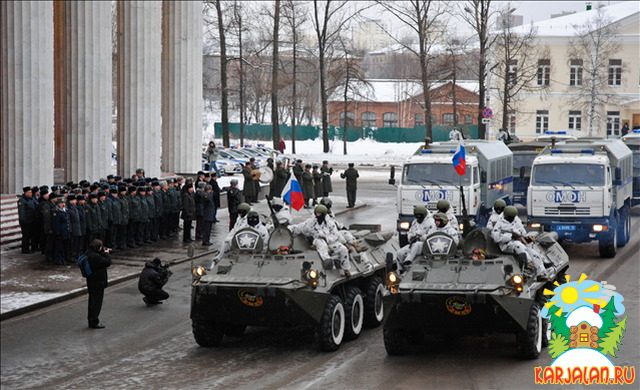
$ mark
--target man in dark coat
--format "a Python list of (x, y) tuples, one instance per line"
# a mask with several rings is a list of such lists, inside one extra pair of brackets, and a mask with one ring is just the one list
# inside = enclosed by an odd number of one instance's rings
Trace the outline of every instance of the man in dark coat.
[(191, 235), (192, 223), (196, 216), (196, 209), (195, 200), (193, 194), (193, 186), (190, 181), (182, 190), (182, 204), (183, 206), (181, 218), (183, 219), (183, 242), (192, 242)]
[(241, 202), (238, 180), (232, 179), (230, 182), (230, 186), (227, 190), (227, 201), (230, 223), (229, 227), (229, 231), (231, 231), (235, 224), (238, 217), (238, 211), (237, 207)]
[(274, 173), (274, 177), (271, 183), (271, 187), (270, 196), (273, 197), (282, 197), (282, 191), (285, 186), (287, 182), (288, 176), (287, 172), (284, 167), (282, 161), (276, 161), (276, 169)]
[(18, 204), (19, 223), (22, 231), (22, 253), (26, 254), (33, 253), (31, 249), (31, 244), (33, 233), (35, 227), (34, 223), (36, 218), (36, 203), (32, 198), (33, 192), (31, 187), (23, 187), (23, 194), (19, 197)]
[(99, 317), (104, 295), (104, 290), (108, 285), (108, 280), (107, 269), (111, 264), (110, 249), (104, 248), (101, 240), (97, 239), (91, 242), (87, 251), (87, 256), (91, 273), (86, 279), (89, 298), (88, 303), (88, 322), (89, 328), (98, 329), (105, 328), (100, 322)]
[(137, 238), (137, 233), (140, 222), (140, 201), (137, 195), (137, 187), (132, 185), (128, 190), (128, 196), (130, 209), (128, 229), (127, 235), (128, 243), (127, 245), (132, 248), (138, 247)]
[(341, 173), (341, 178), (346, 179), (346, 188), (348, 204), (347, 208), (354, 208), (356, 200), (357, 182), (357, 178), (359, 177), (358, 171), (354, 167), (354, 163), (348, 163), (348, 169)]
[(217, 218), (217, 211), (220, 207), (220, 194), (221, 190), (218, 184), (217, 180), (218, 176), (213, 172), (211, 174), (211, 178), (208, 184), (212, 186), (212, 192), (214, 203), (216, 208), (214, 212), (214, 223), (220, 222)]
[(107, 247), (113, 246), (106, 238), (108, 230), (108, 211), (106, 202), (106, 198), (107, 194), (103, 189), (98, 192), (98, 205), (100, 224), (99, 233), (99, 237)]
[(298, 159), (292, 169), (297, 181), (298, 181), (301, 186), (302, 184), (302, 175), (304, 171), (304, 168), (302, 164), (302, 160)]
[(123, 250), (127, 249), (127, 244), (126, 239), (127, 231), (129, 223), (130, 215), (130, 201), (127, 195), (127, 189), (126, 185), (118, 186), (119, 195), (118, 202), (119, 200), (121, 224), (118, 227), (117, 237), (118, 249)]
[(144, 295), (143, 300), (147, 307), (163, 303), (161, 301), (169, 298), (169, 294), (161, 288), (168, 282), (170, 271), (162, 267), (160, 259), (156, 258), (153, 261), (147, 262), (140, 276), (138, 286), (139, 291)]
[(172, 211), (171, 200), (171, 195), (169, 191), (168, 181), (161, 181), (160, 183), (162, 190), (162, 197), (163, 209), (162, 232), (159, 238), (164, 239), (168, 237), (172, 237), (173, 235), (170, 231), (171, 209)]
[(49, 195), (50, 197), (48, 186), (40, 186), (40, 196), (38, 200), (37, 213), (36, 223), (33, 228), (40, 230), (40, 238), (39, 247), (43, 255), (45, 255), (46, 245), (47, 233), (44, 228), (44, 215), (43, 209), (45, 205), (49, 203)]
[[(333, 168), (328, 167), (328, 161), (324, 160), (322, 166), (320, 170), (322, 174), (323, 190), (323, 197), (328, 197), (330, 192), (332, 192), (332, 186), (331, 175), (333, 172)], [(317, 196), (319, 196), (318, 193)]]
[(302, 184), (301, 182), (302, 188), (303, 196), (305, 203), (304, 209), (310, 209), (309, 200), (314, 198), (314, 190), (313, 177), (310, 171), (311, 165), (307, 164), (304, 171), (302, 175)]
[(215, 205), (213, 199), (212, 188), (208, 183), (205, 187), (205, 192), (203, 198), (203, 205), (202, 230), (201, 232), (203, 240), (202, 245), (205, 246), (211, 246), (212, 244), (210, 241), (211, 228), (213, 223), (215, 219)]
[(152, 181), (153, 191), (154, 204), (155, 208), (155, 217), (153, 221), (152, 235), (151, 240), (154, 241), (159, 241), (159, 230), (162, 223), (163, 213), (163, 199), (159, 183), (159, 181)]
[(54, 192), (49, 195), (49, 201), (44, 204), (42, 208), (43, 216), (43, 222), (44, 230), (46, 237), (45, 255), (45, 259), (50, 262), (53, 262), (53, 257), (54, 245), (55, 237), (53, 232), (52, 215), (55, 210), (57, 201), (58, 194)]
[(253, 177), (251, 173), (252, 171), (252, 167), (250, 162), (247, 162), (246, 166), (243, 168), (242, 172), (244, 180), (243, 188), (243, 192), (245, 203), (251, 204), (254, 201), (256, 193), (255, 192), (255, 185), (253, 181)]
[(39, 211), (40, 205), (39, 206), (41, 195), (39, 186), (32, 186), (32, 198), (35, 209), (34, 219), (31, 231), (31, 249), (34, 253), (41, 249), (40, 246), (41, 240), (43, 236), (43, 230), (39, 228), (42, 226), (42, 216)]
[(202, 238), (201, 232), (202, 218), (204, 210), (203, 200), (204, 194), (204, 187), (206, 186), (206, 182), (202, 181), (196, 184), (196, 190), (193, 195), (196, 208), (196, 239)]
[(80, 241), (83, 239), (81, 219), (80, 221), (80, 215), (84, 214), (84, 210), (79, 210), (77, 206), (77, 200), (74, 194), (67, 196), (67, 211), (69, 218), (71, 230), (69, 250), (70, 254), (69, 255), (72, 263), (78, 258), (80, 250)]
[(148, 205), (149, 217), (149, 221), (146, 228), (145, 233), (145, 241), (149, 243), (153, 241), (153, 234), (154, 226), (156, 219), (156, 213), (155, 200), (153, 191), (153, 187), (149, 185), (146, 188), (147, 192), (146, 193), (146, 200)]
[(94, 193), (89, 193), (89, 202), (85, 206), (85, 215), (87, 223), (87, 230), (85, 238), (88, 247), (93, 240), (99, 239), (100, 221), (99, 217), (98, 200), (98, 195)]
[(86, 244), (87, 226), (87, 216), (85, 211), (86, 207), (86, 199), (84, 195), (80, 193), (81, 194), (76, 195), (76, 209), (78, 212), (80, 223), (80, 229), (81, 235), (78, 239), (78, 254), (84, 253), (87, 248)]
[(322, 197), (323, 192), (323, 188), (322, 175), (318, 170), (318, 167), (319, 166), (315, 165), (312, 167), (313, 171), (312, 172), (314, 184), (314, 189), (313, 206), (317, 205), (317, 197)]
[(116, 187), (109, 189), (109, 195), (106, 202), (107, 206), (108, 214), (108, 230), (107, 235), (109, 239), (107, 240), (113, 248), (118, 248), (118, 239), (117, 234), (118, 230), (118, 226), (121, 225), (120, 203), (118, 199), (118, 191)]
[(52, 217), (53, 228), (55, 237), (54, 250), (54, 262), (58, 265), (64, 265), (71, 262), (69, 254), (69, 247), (71, 235), (71, 228), (69, 216), (66, 209), (66, 202), (64, 197), (60, 197), (57, 203), (56, 209), (54, 211)]
[(149, 222), (149, 205), (146, 199), (146, 186), (143, 185), (138, 188), (138, 198), (140, 206), (140, 220), (138, 226), (136, 240), (136, 244), (141, 246), (148, 242), (145, 241), (145, 233), (147, 226)]

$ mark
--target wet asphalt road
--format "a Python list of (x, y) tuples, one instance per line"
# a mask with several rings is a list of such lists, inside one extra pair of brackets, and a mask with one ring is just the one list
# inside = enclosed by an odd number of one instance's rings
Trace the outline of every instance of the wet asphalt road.
[[(514, 335), (491, 335), (483, 337), (429, 337), (405, 357), (390, 357), (385, 352), (381, 328), (364, 330), (359, 339), (346, 343), (335, 353), (318, 352), (312, 330), (300, 328), (292, 329), (249, 328), (242, 337), (225, 338), (222, 348), (208, 349), (199, 347), (192, 338), (189, 308), (190, 264), (186, 263), (173, 268), (174, 274), (166, 288), (172, 297), (164, 304), (150, 309), (143, 304), (135, 281), (107, 289), (101, 318), (107, 329), (94, 331), (86, 328), (86, 296), (1, 323), (1, 389), (108, 389), (112, 388), (175, 389), (229, 388), (252, 389), (401, 389), (436, 388), (449, 389), (502, 388), (534, 388), (534, 367), (549, 365), (552, 361), (545, 349), (539, 360), (529, 361), (517, 359)], [(599, 259), (596, 243), (566, 247), (571, 259), (570, 275), (574, 281), (583, 271), (590, 279), (614, 284), (625, 298), (627, 331), (614, 365), (640, 367), (639, 300), (640, 206), (632, 210), (632, 241), (613, 259)], [(385, 230), (395, 228), (395, 189), (383, 183), (361, 183), (358, 196), (371, 206), (345, 214), (340, 218), (345, 224), (380, 222)], [(209, 260), (199, 259), (195, 263), (208, 265)], [(339, 181), (334, 190), (345, 191)], [(637, 388), (637, 382), (628, 387)]]

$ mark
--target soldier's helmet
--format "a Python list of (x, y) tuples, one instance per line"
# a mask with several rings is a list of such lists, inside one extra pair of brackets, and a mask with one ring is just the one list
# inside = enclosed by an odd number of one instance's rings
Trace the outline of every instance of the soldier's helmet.
[(450, 203), (446, 200), (441, 200), (437, 202), (437, 208), (440, 212), (445, 213), (449, 210), (450, 206)]
[(240, 203), (237, 208), (238, 212), (241, 216), (245, 216), (251, 211), (251, 207), (246, 203), (242, 202), (244, 203)]
[(415, 206), (413, 212), (414, 216), (416, 217), (420, 216), (425, 219), (428, 214), (426, 207), (422, 206)]
[(500, 214), (504, 211), (506, 206), (506, 202), (504, 200), (500, 199), (499, 199), (494, 202), (494, 211), (499, 214)]
[(314, 212), (315, 214), (320, 213), (325, 215), (328, 213), (328, 209), (323, 205), (319, 205), (315, 207)]
[(507, 206), (504, 210), (503, 214), (505, 219), (509, 222), (513, 222), (516, 216), (518, 215), (518, 211), (516, 207), (512, 206)]
[(325, 206), (327, 209), (331, 209), (332, 205), (332, 201), (331, 199), (327, 197), (323, 197), (320, 202), (320, 204)]
[(258, 213), (256, 211), (252, 211), (247, 214), (247, 221), (249, 225), (253, 227), (257, 226), (260, 221)]
[(443, 227), (447, 225), (449, 221), (448, 217), (443, 213), (436, 213), (433, 217), (436, 222), (439, 221), (441, 222), (439, 227)]

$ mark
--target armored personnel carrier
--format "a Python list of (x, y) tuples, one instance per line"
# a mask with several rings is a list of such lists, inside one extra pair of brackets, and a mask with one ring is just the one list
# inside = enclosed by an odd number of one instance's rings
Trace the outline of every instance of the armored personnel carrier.
[[(388, 288), (383, 299), (386, 311), (383, 328), (384, 344), (389, 355), (402, 355), (409, 351), (410, 343), (429, 334), (479, 335), (495, 332), (516, 334), (518, 356), (531, 359), (537, 358), (546, 343), (546, 321), (541, 316), (541, 307), (547, 300), (544, 295), (545, 286), (553, 281), (564, 282), (564, 275), (569, 266), (568, 255), (558, 243), (556, 233), (529, 233), (534, 239), (534, 245), (545, 261), (553, 263), (548, 282), (537, 282), (529, 270), (519, 263), (516, 256), (502, 253), (490, 234), (490, 228), (473, 230), (465, 240), (462, 250), (458, 250), (451, 237), (443, 233), (435, 233), (426, 239), (421, 256), (416, 257), (411, 267), (402, 273), (392, 272), (388, 274)], [(479, 260), (473, 259), (475, 250), (483, 250), (474, 256)]]
[[(352, 225), (350, 230), (363, 250), (350, 252), (351, 276), (346, 276), (330, 262), (325, 265), (315, 249), (304, 236), (293, 237), (287, 228), (278, 227), (270, 236), (268, 243), (264, 243), (258, 234), (248, 228), (237, 231), (232, 242), (232, 250), (208, 269), (197, 267), (193, 269), (190, 316), (192, 320), (193, 335), (198, 344), (205, 347), (220, 346), (225, 334), (234, 336), (242, 334), (248, 326), (282, 327), (307, 326), (315, 327), (317, 343), (322, 351), (336, 351), (343, 341), (357, 338), (364, 326), (375, 327), (382, 323), (384, 315), (382, 296), (385, 289), (384, 280), (387, 273), (387, 263), (392, 261), (392, 254), (398, 250), (398, 239), (393, 237), (393, 232), (379, 232), (379, 225), (365, 227)], [(269, 246), (266, 254), (261, 254), (264, 245)]]

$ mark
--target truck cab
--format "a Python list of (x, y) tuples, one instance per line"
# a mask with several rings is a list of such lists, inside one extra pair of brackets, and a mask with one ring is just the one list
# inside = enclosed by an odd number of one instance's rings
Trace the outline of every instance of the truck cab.
[(527, 191), (529, 186), (531, 175), (531, 170), (534, 160), (538, 155), (551, 142), (546, 140), (515, 143), (507, 145), (513, 154), (513, 203), (527, 207)]
[(572, 140), (560, 142), (554, 146), (547, 146), (533, 162), (531, 180), (529, 188), (527, 209), (529, 226), (557, 232), (560, 240), (577, 243), (582, 243), (598, 240), (600, 257), (615, 257), (617, 246), (623, 246), (629, 241), (632, 170), (632, 155), (630, 149), (620, 140), (608, 139), (584, 138), (579, 140)]
[[(458, 144), (457, 142), (443, 142), (428, 144), (420, 148), (403, 163), (400, 181), (397, 186), (397, 210), (398, 214), (397, 227), (400, 237), (400, 245), (403, 246), (407, 241), (407, 233), (414, 218), (413, 213), (414, 206), (424, 206), (431, 212), (437, 212), (437, 201), (448, 200), (450, 205), (460, 224), (457, 228), (464, 234), (462, 197), (468, 216), (474, 226), (485, 227), (494, 201), (503, 198), (508, 205), (512, 203), (513, 182), (512, 169), (512, 153), (506, 145), (500, 141), (466, 140), (466, 174), (461, 176), (454, 169), (452, 159)], [(395, 185), (395, 179), (391, 178), (390, 183)]]

